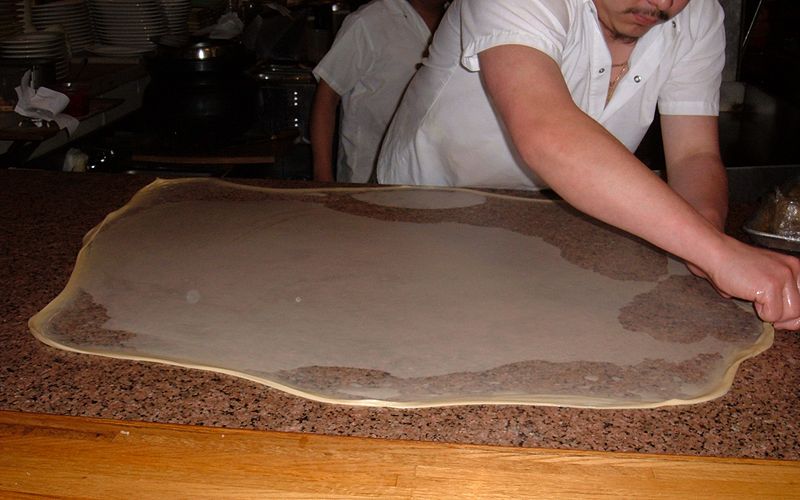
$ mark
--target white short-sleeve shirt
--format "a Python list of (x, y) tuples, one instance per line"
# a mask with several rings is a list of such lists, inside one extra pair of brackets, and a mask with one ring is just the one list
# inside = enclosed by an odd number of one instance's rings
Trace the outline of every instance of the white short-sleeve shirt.
[(316, 78), (325, 80), (335, 92), (341, 96), (341, 112), (339, 150), (337, 164), (337, 180), (341, 182), (366, 182), (372, 173), (381, 141), (391, 118), (409, 81), (416, 70), (430, 41), (431, 31), (407, 0), (374, 0), (348, 16), (343, 23), (331, 48), (313, 71)]
[(606, 105), (612, 61), (604, 39), (592, 0), (457, 0), (448, 10), (434, 37), (429, 57), (410, 84), (390, 126), (378, 162), (378, 181), (387, 184), (499, 187), (522, 190), (545, 186), (519, 158), (491, 105), (480, 80), (478, 54), (492, 47), (509, 44), (525, 45), (542, 51), (558, 63), (576, 105), (608, 130), (632, 152), (636, 149), (653, 120), (656, 106), (662, 114), (699, 115), (717, 115), (725, 42), (722, 8), (716, 0), (695, 0), (670, 21), (654, 27), (638, 41), (629, 61), (630, 68), (619, 83), (610, 102)]

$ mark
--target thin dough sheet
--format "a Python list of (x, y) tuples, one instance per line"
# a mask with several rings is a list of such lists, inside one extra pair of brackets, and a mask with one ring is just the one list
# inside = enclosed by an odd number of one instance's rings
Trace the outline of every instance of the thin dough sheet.
[(66, 289), (30, 321), (31, 330), (42, 342), (66, 350), (118, 358), (166, 363), (236, 375), (314, 400), (355, 405), (414, 407), (471, 404), (525, 404), (607, 408), (637, 408), (699, 402), (718, 397), (730, 388), (739, 362), (770, 347), (774, 331), (756, 318), (750, 305), (720, 298), (706, 282), (690, 275), (683, 265), (643, 242), (579, 214), (562, 202), (495, 195), (476, 191), (410, 188), (299, 190), (265, 189), (213, 180), (156, 180), (87, 234)]

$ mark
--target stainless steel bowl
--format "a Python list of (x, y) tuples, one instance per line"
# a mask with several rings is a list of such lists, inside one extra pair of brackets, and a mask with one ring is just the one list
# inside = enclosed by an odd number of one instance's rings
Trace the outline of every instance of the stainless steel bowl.
[(777, 188), (771, 193), (765, 196), (756, 212), (744, 225), (743, 229), (756, 244), (778, 250), (792, 252), (800, 252), (800, 209), (800, 178), (793, 178)]

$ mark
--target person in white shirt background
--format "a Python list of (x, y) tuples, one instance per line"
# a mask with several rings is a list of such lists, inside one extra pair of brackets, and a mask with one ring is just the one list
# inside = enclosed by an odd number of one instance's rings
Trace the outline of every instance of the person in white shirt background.
[(341, 119), (339, 126), (338, 160), (334, 171), (338, 182), (367, 182), (373, 173), (378, 150), (385, 131), (405, 89), (427, 50), (431, 37), (445, 10), (446, 0), (373, 0), (346, 17), (330, 49), (313, 71), (318, 83), (312, 107), (310, 129), (314, 179), (320, 181), (334, 181), (333, 141), (336, 134), (337, 110), (341, 100)]
[[(800, 261), (792, 257), (749, 246), (723, 234), (727, 210), (727, 181), (719, 150), (717, 115), (725, 42), (722, 8), (715, 0), (456, 0), (448, 9), (431, 44), (429, 56), (408, 87), (389, 128), (376, 166), (379, 183), (531, 189), (549, 187), (580, 211), (640, 237), (683, 259), (694, 273), (708, 279), (721, 294), (751, 301), (760, 317), (779, 328), (800, 330)], [(654, 118), (656, 105), (660, 112), (668, 182), (664, 182), (632, 154)]]

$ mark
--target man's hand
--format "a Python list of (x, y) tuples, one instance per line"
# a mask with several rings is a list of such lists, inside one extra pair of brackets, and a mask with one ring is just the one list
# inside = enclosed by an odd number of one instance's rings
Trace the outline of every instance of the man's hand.
[(732, 238), (728, 238), (726, 250), (717, 261), (716, 265), (708, 269), (707, 274), (710, 280), (723, 294), (752, 301), (759, 316), (764, 321), (774, 323), (775, 329), (800, 330), (800, 260), (791, 256), (749, 246)]

